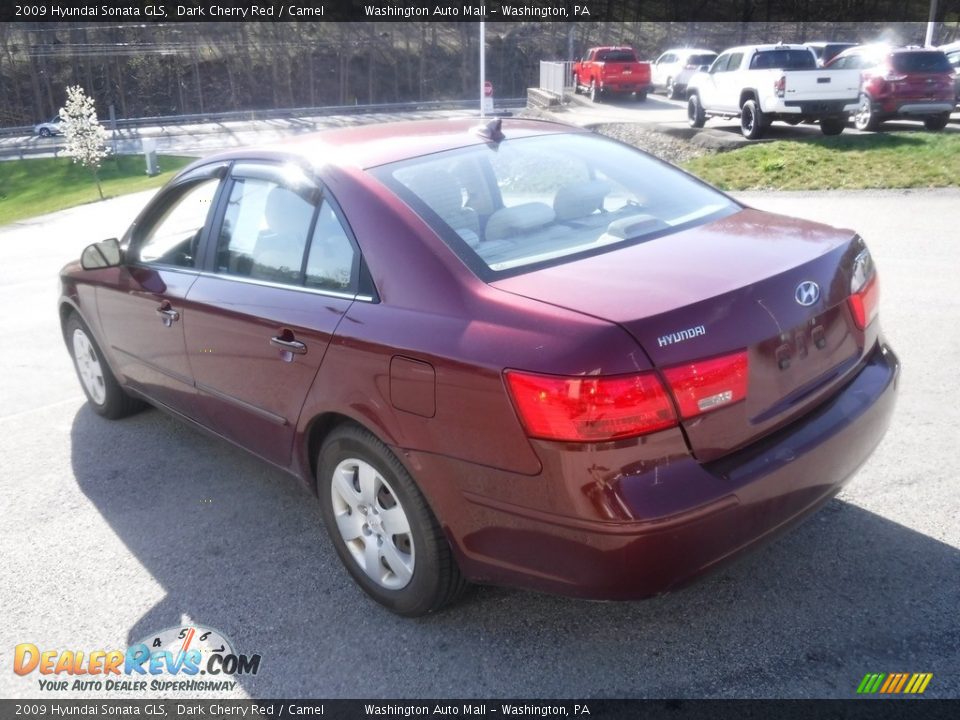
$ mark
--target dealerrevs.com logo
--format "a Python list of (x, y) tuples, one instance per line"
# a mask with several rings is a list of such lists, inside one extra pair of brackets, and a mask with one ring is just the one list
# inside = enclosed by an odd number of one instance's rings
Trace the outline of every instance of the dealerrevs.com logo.
[(14, 654), (14, 672), (20, 676), (40, 675), (37, 680), (40, 691), (215, 691), (220, 692), (233, 690), (237, 684), (233, 677), (243, 675), (256, 675), (260, 669), (261, 654), (236, 654), (232, 641), (225, 635), (214, 629), (194, 625), (169, 628), (146, 637), (124, 650), (73, 650), (41, 649), (33, 643), (17, 644)]

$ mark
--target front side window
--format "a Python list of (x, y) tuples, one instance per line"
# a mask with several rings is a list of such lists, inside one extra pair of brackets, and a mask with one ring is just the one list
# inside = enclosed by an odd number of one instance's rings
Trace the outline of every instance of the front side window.
[(719, 73), (724, 72), (729, 62), (730, 58), (730, 54), (721, 54), (714, 62), (709, 71), (711, 73)]
[(418, 213), (479, 276), (489, 279), (588, 254), (603, 253), (616, 246), (650, 240), (736, 211), (740, 207), (711, 188), (637, 150), (585, 132), (503, 140), (498, 144), (481, 144), (382, 166), (370, 170)]
[(138, 231), (132, 256), (141, 262), (162, 264), (188, 268), (195, 267), (200, 237), (209, 215), (220, 180), (216, 178), (208, 178), (174, 188), (158, 216), (154, 217), (146, 226)]

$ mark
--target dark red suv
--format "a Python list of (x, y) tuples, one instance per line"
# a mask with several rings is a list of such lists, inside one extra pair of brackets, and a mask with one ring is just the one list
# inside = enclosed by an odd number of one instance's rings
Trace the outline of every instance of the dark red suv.
[(888, 46), (859, 46), (845, 51), (828, 63), (827, 67), (842, 69), (862, 69), (862, 81), (859, 107), (853, 119), (858, 130), (877, 130), (883, 121), (896, 118), (922, 119), (927, 130), (941, 130), (947, 125), (955, 100), (953, 70), (945, 54), (938, 50), (915, 48), (892, 48)]

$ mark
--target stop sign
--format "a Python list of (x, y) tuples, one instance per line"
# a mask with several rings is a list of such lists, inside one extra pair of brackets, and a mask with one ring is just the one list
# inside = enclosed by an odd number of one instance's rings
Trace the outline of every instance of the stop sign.
[(493, 85), (489, 80), (484, 82), (483, 92), (485, 97), (493, 97)]

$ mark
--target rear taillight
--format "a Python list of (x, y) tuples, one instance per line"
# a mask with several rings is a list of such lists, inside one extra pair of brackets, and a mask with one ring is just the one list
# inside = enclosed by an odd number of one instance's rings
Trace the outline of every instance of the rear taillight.
[(878, 279), (876, 275), (857, 293), (850, 296), (848, 301), (855, 324), (861, 330), (865, 329), (875, 318), (878, 314), (879, 296), (879, 284)]
[(664, 374), (678, 405), (682, 418), (687, 419), (737, 402), (746, 398), (748, 379), (748, 358), (746, 350), (732, 354), (698, 361), (664, 370)]
[(529, 436), (542, 439), (577, 442), (599, 442), (646, 434), (676, 425), (676, 415), (672, 404), (657, 376), (651, 372), (625, 376), (593, 377), (563, 377), (508, 370), (505, 377), (518, 414)]
[(865, 249), (855, 258), (851, 281), (848, 302), (854, 322), (858, 329), (863, 330), (874, 320), (878, 313), (879, 297), (879, 286), (878, 277), (869, 250)]
[(780, 76), (774, 83), (774, 90), (777, 97), (783, 98), (785, 94), (786, 82), (786, 76)]

